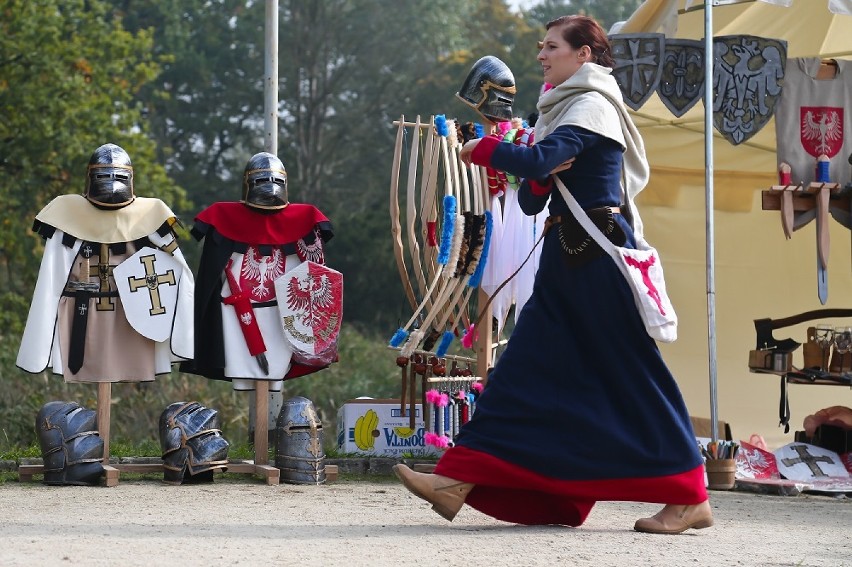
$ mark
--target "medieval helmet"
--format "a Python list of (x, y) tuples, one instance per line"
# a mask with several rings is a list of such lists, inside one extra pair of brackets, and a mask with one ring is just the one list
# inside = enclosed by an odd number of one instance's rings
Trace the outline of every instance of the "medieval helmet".
[(130, 158), (126, 151), (115, 144), (107, 143), (97, 148), (91, 156), (88, 164), (85, 197), (96, 206), (100, 208), (115, 209), (123, 207), (131, 203), (135, 197), (133, 190), (133, 170)]
[(44, 483), (51, 485), (97, 485), (104, 472), (102, 464), (104, 449), (104, 443), (97, 430), (97, 416), (94, 410), (87, 409), (74, 402), (52, 401), (43, 405), (36, 417), (36, 428), (44, 464)]
[(325, 458), (323, 443), (322, 423), (311, 400), (298, 395), (283, 402), (276, 424), (276, 454), (275, 459), (276, 467), (280, 469), (280, 478), (283, 483), (321, 485), (326, 482)]
[(287, 185), (287, 174), (283, 164), (279, 158), (271, 153), (262, 152), (256, 154), (249, 159), (244, 171), (243, 200), (246, 205), (263, 210), (278, 210), (288, 206)]
[(164, 472), (164, 482), (171, 484), (209, 482), (213, 480), (213, 472), (226, 470), (229, 444), (218, 428), (217, 411), (195, 402), (176, 402), (169, 405), (160, 416), (159, 426)]
[(487, 120), (491, 122), (498, 122), (510, 120), (513, 116), (512, 106), (516, 91), (514, 75), (505, 63), (496, 57), (492, 56), (485, 56), (474, 63), (456, 96), (475, 110)]

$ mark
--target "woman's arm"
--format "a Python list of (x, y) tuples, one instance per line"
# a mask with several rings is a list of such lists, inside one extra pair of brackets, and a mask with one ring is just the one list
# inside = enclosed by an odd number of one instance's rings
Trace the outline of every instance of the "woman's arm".
[(518, 203), (523, 213), (529, 216), (535, 215), (541, 212), (544, 208), (549, 198), (552, 185), (552, 181), (548, 179), (550, 183), (546, 186), (542, 186), (534, 181), (523, 180), (518, 190)]
[(528, 147), (511, 144), (502, 144), (497, 136), (491, 136), (477, 140), (472, 140), (464, 146), (461, 157), (468, 163), (491, 167), (523, 178), (541, 180), (548, 178), (552, 171), (558, 168), (565, 162), (597, 143), (601, 137), (589, 131), (575, 126), (561, 126), (555, 130), (542, 140), (538, 140), (533, 146)]

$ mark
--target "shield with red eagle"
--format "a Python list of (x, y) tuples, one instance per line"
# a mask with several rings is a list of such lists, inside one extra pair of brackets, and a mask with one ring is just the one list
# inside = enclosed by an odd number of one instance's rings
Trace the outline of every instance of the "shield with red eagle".
[(844, 122), (844, 107), (816, 106), (801, 106), (800, 111), (800, 138), (804, 149), (813, 157), (818, 157), (823, 154), (830, 158), (834, 157), (839, 151), (843, 144), (844, 138), (843, 126)]
[(318, 263), (306, 261), (275, 280), (275, 286), (280, 318), (284, 334), (294, 350), (294, 357), (316, 362), (326, 358), (335, 358), (337, 341), (342, 320), (343, 277), (341, 273)]

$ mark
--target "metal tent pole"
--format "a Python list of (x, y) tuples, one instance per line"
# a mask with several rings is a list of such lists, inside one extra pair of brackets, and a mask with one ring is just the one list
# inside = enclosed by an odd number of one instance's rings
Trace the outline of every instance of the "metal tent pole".
[(278, 122), (278, 30), (279, 26), (278, 17), (279, 11), (278, 0), (266, 0), (265, 18), (265, 59), (264, 82), (264, 105), (265, 151), (277, 156), (278, 136), (277, 128)]
[(719, 0), (705, 0), (704, 20), (705, 30), (704, 38), (705, 46), (705, 90), (704, 94), (705, 108), (704, 118), (705, 138), (705, 200), (706, 222), (706, 278), (708, 325), (708, 343), (711, 433), (713, 441), (718, 440), (718, 417), (716, 347), (715, 292), (714, 203), (714, 186), (713, 169), (714, 165), (713, 144), (713, 86), (712, 82), (713, 72), (713, 23), (712, 18), (713, 6)]

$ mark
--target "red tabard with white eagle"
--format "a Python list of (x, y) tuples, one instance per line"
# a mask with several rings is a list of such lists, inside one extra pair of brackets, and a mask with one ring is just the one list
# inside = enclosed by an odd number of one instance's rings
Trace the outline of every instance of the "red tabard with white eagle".
[[(276, 281), (287, 277), (287, 273), (305, 263), (324, 264), (323, 243), (333, 236), (331, 223), (320, 211), (311, 205), (293, 204), (273, 214), (264, 214), (236, 202), (215, 203), (197, 215), (192, 235), (205, 241), (198, 273), (195, 298), (195, 323), (201, 331), (195, 338), (202, 354), (181, 368), (185, 371), (231, 382), (235, 390), (253, 390), (257, 380), (268, 381), (271, 392), (280, 390), (284, 380), (317, 371), (336, 360), (336, 347), (332, 359), (325, 361), (302, 359), (284, 331), (278, 307), (286, 300), (276, 290)], [(269, 370), (258, 360), (262, 353)]]
[(820, 60), (816, 58), (788, 58), (782, 92), (775, 113), (778, 163), (785, 162), (791, 166), (791, 182), (808, 184), (816, 179), (815, 170), (818, 157), (823, 154), (829, 158), (829, 181), (844, 184), (849, 183), (852, 169), (848, 161), (852, 148), (850, 137), (852, 130), (852, 61), (837, 60), (837, 71), (833, 79), (819, 80), (815, 78), (820, 67)]

